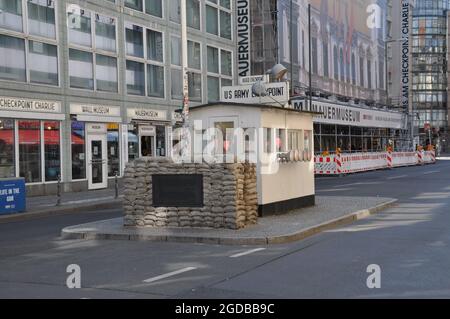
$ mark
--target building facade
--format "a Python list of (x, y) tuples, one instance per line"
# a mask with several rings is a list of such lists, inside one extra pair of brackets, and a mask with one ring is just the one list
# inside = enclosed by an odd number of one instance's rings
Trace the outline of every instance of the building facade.
[(448, 142), (448, 92), (447, 69), (447, 11), (450, 7), (450, 0), (432, 0), (430, 1), (416, 1), (412, 15), (412, 85), (411, 89), (412, 101), (412, 112), (414, 116), (414, 131), (417, 142), (423, 145), (432, 144), (437, 145), (438, 150), (446, 150)]
[[(384, 0), (375, 1), (321, 0), (301, 1), (297, 0), (261, 1), (254, 0), (249, 2), (251, 7), (251, 74), (256, 75), (263, 74), (276, 63), (281, 63), (287, 67), (292, 85), (292, 94), (294, 107), (312, 111), (331, 110), (325, 117), (315, 117), (315, 152), (334, 152), (338, 149), (348, 152), (375, 151), (385, 150), (387, 146), (392, 145), (398, 149), (406, 149), (408, 136), (405, 115), (387, 110), (385, 40), (387, 34), (392, 27), (392, 17), (388, 14), (393, 2)], [(309, 91), (309, 74), (311, 64), (312, 78), (313, 106), (305, 98)], [(350, 114), (366, 114), (367, 119), (379, 119), (379, 121), (364, 122), (348, 116)], [(308, 11), (308, 4), (311, 4), (311, 28), (309, 26)], [(309, 33), (311, 29), (311, 61), (309, 61)], [(381, 119), (392, 119), (385, 122)]]
[[(172, 128), (180, 120), (177, 111), (182, 106), (181, 37), (179, 1), (147, 0), (0, 0), (0, 177), (25, 177), (29, 195), (54, 193), (59, 176), (66, 191), (103, 188), (117, 175), (121, 176), (126, 162), (140, 156), (168, 156), (171, 147), (169, 138)], [(191, 104), (201, 104), (219, 100), (221, 86), (233, 85), (236, 79), (234, 63), (236, 38), (234, 26), (234, 2), (229, 0), (187, 0), (189, 92)]]

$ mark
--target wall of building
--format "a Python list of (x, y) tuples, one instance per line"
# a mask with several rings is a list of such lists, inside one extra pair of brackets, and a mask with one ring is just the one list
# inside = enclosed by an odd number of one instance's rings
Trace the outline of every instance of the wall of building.
[[(24, 0), (13, 0), (1, 3), (5, 6), (0, 14), (0, 61), (2, 68), (0, 75), (0, 92), (1, 102), (6, 99), (55, 102), (61, 106), (57, 113), (64, 118), (58, 120), (60, 140), (60, 174), (66, 191), (86, 189), (87, 182), (85, 177), (74, 182), (72, 176), (72, 155), (73, 136), (71, 119), (95, 115), (96, 121), (109, 125), (111, 117), (118, 126), (118, 149), (120, 153), (120, 175), (127, 160), (126, 151), (127, 145), (123, 144), (128, 124), (134, 120), (167, 127), (166, 135), (175, 120), (172, 112), (181, 107), (181, 67), (176, 64), (181, 55), (178, 49), (171, 52), (180, 34), (180, 24), (175, 22), (177, 10), (172, 10), (177, 1), (161, 1), (161, 18), (157, 6), (140, 10), (129, 8), (136, 1), (118, 0), (114, 1), (96, 0), (65, 0), (40, 2), (40, 6)], [(191, 87), (191, 103), (195, 105), (218, 99), (220, 94), (220, 85), (231, 85), (236, 82), (235, 67), (235, 57), (234, 1), (222, 1), (223, 6), (207, 0), (189, 0), (188, 5), (188, 21), (193, 27), (188, 27), (188, 39), (197, 44), (190, 49), (191, 54), (189, 71), (197, 76), (196, 84), (201, 80), (201, 89), (197, 86)], [(12, 110), (2, 102), (0, 106), (0, 119), (9, 119), (17, 127), (19, 118), (45, 120), (18, 109)], [(142, 36), (143, 46), (127, 41), (127, 26), (136, 31), (139, 27), (153, 35), (151, 49), (146, 48), (147, 34)], [(41, 181), (28, 186), (31, 194), (53, 193), (56, 188), (53, 181), (47, 183), (42, 176)], [(130, 109), (152, 111), (166, 116), (130, 117)], [(144, 66), (143, 82), (134, 82), (142, 78), (130, 68), (137, 63)], [(115, 30), (116, 48), (108, 48), (106, 44), (111, 42), (111, 30)], [(133, 84), (140, 84), (143, 89), (142, 96), (138, 94)], [(90, 111), (74, 112), (74, 104), (78, 110), (88, 105)], [(37, 23), (36, 16), (47, 18), (46, 23)], [(142, 58), (132, 53), (143, 49)], [(24, 175), (16, 167), (14, 175)], [(47, 130), (41, 128), (43, 141)], [(91, 34), (85, 32), (88, 24), (91, 28)], [(104, 32), (105, 37), (99, 37), (97, 32)], [(153, 14), (145, 13), (147, 9), (153, 9)], [(98, 112), (94, 112), (99, 106), (104, 107)], [(14, 150), (15, 155), (20, 156), (21, 152)], [(21, 18), (16, 12), (24, 12)], [(106, 109), (114, 113), (109, 115)], [(42, 153), (46, 152), (42, 145)], [(129, 39), (132, 32), (128, 31)]]

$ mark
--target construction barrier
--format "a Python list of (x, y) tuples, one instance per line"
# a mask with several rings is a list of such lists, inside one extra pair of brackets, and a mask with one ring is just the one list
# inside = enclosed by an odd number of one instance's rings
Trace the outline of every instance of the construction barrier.
[(314, 158), (316, 175), (336, 175), (347, 174), (370, 171), (381, 169), (429, 164), (433, 164), (436, 163), (435, 151), (420, 151), (416, 152), (386, 152), (372, 153), (334, 154), (325, 156), (319, 155)]

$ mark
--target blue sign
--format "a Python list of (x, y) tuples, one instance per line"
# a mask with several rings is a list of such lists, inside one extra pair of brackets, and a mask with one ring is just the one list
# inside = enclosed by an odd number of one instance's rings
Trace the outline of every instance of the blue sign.
[(13, 179), (0, 179), (0, 214), (6, 214), (22, 212), (26, 211), (26, 195), (25, 182), (23, 178), (16, 179), (12, 178)]

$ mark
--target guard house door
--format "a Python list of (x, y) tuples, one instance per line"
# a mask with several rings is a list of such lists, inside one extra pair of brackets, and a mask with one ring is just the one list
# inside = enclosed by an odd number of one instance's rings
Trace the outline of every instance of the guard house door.
[[(87, 144), (88, 184), (88, 188), (91, 190), (107, 188), (107, 144), (106, 125), (102, 124), (90, 124), (88, 129)], [(104, 127), (104, 134), (103, 131), (103, 125)], [(89, 128), (91, 129), (89, 132)]]
[(139, 146), (140, 157), (154, 157), (155, 155), (155, 146), (156, 128), (153, 126), (139, 126), (139, 137), (140, 141)]

